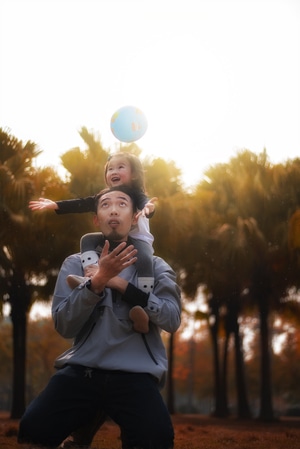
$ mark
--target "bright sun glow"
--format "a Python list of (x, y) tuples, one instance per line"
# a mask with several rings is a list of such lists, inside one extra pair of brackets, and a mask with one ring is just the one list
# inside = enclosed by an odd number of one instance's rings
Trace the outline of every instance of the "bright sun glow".
[[(84, 126), (99, 135), (105, 147), (115, 150), (119, 144), (110, 131), (110, 118), (119, 107), (130, 104), (139, 107), (146, 114), (149, 126), (145, 136), (137, 142), (143, 151), (142, 155), (160, 157), (174, 161), (183, 172), (183, 179), (186, 185), (192, 185), (201, 179), (203, 171), (211, 165), (229, 160), (238, 150), (246, 148), (257, 153), (265, 148), (273, 163), (300, 156), (300, 2), (296, 0), (209, 0), (4, 0), (0, 0), (0, 52), (3, 63), (1, 71), (1, 88), (0, 126), (8, 129), (19, 139), (35, 141), (43, 152), (36, 164), (59, 167), (61, 154), (73, 147), (83, 145), (77, 130)], [(184, 336), (188, 338), (202, 325), (199, 321), (186, 329)], [(38, 307), (38, 311), (34, 308), (31, 315), (48, 314), (50, 309)], [(281, 343), (277, 338), (276, 347)]]
[(300, 2), (293, 0), (260, 1), (244, 0), (159, 0), (1, 0), (0, 29), (1, 60), (6, 62), (1, 71), (1, 99), (0, 126), (9, 128), (17, 138), (34, 140), (43, 151), (38, 164), (59, 165), (60, 155), (74, 146), (83, 146), (77, 131), (83, 126), (99, 134), (105, 147), (115, 149), (119, 145), (110, 131), (110, 118), (117, 109), (126, 104), (131, 104), (142, 109), (147, 116), (149, 127), (144, 137), (138, 143), (144, 154), (174, 160), (183, 173), (186, 184), (190, 185), (200, 180), (203, 170), (218, 162), (225, 162), (239, 150), (246, 148), (257, 153), (266, 148), (272, 163), (299, 156), (300, 144), (300, 41), (299, 36)]

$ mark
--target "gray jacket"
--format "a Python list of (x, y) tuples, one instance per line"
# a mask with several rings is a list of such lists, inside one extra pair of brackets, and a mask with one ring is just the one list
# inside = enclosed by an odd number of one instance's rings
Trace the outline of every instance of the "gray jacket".
[[(79, 253), (65, 259), (59, 273), (54, 293), (52, 308), (52, 315), (56, 329), (63, 337), (74, 339), (74, 343), (72, 347), (57, 358), (55, 365), (58, 369), (67, 364), (77, 364), (92, 368), (148, 373), (154, 376), (161, 382), (167, 370), (167, 358), (165, 348), (161, 336), (161, 330), (172, 333), (178, 329), (180, 324), (181, 304), (180, 292), (173, 269), (159, 257), (153, 255), (153, 265), (155, 282), (153, 293), (149, 294), (148, 304), (145, 309), (150, 319), (150, 328), (149, 333), (143, 335), (134, 331), (129, 316), (130, 306), (122, 300), (121, 295), (107, 287), (100, 296), (92, 292), (84, 283), (72, 291), (65, 282), (68, 274), (83, 275)], [(133, 264), (119, 274), (134, 285), (137, 285), (137, 273)]]

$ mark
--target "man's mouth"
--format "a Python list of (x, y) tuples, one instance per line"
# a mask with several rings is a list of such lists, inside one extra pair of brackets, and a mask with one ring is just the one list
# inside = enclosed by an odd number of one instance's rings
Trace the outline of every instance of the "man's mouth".
[(110, 219), (109, 224), (111, 227), (115, 227), (119, 225), (119, 221), (115, 220), (111, 220)]

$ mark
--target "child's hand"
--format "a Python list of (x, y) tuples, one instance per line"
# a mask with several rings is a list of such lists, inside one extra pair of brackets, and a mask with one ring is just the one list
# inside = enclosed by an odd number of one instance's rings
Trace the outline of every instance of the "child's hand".
[(85, 267), (84, 271), (84, 275), (87, 277), (91, 277), (96, 273), (98, 269), (98, 265), (94, 264), (90, 265), (89, 265)]
[(148, 201), (143, 209), (139, 215), (146, 216), (148, 216), (154, 212), (155, 208), (155, 204), (154, 204), (158, 199), (157, 197), (153, 197)]
[(54, 210), (58, 209), (58, 207), (57, 203), (51, 200), (44, 198), (39, 198), (39, 200), (30, 201), (29, 204), (29, 208), (34, 211), (37, 210), (43, 210), (50, 209)]

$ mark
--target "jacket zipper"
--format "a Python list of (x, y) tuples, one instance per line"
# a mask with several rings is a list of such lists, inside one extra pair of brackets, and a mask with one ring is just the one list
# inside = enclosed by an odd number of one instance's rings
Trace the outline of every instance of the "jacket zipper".
[(158, 364), (158, 363), (155, 358), (152, 352), (146, 339), (146, 338), (145, 334), (141, 334), (143, 339), (143, 341), (147, 350), (147, 351), (151, 358), (154, 362), (157, 366)]

